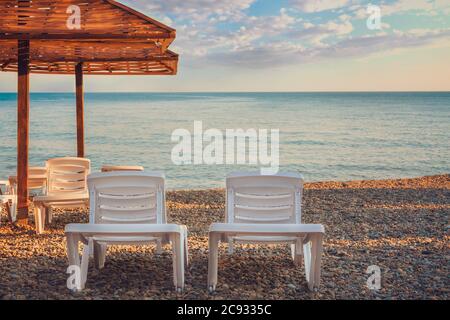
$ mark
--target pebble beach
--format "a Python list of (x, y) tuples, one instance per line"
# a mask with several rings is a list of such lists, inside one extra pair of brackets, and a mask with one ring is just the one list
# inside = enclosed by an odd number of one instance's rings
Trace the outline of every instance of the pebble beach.
[[(409, 179), (365, 181), (306, 183), (303, 200), (303, 219), (305, 223), (322, 223), (326, 230), (322, 263), (322, 277), (319, 292), (308, 292), (303, 267), (296, 267), (290, 258), (290, 253), (286, 245), (259, 246), (255, 245), (236, 245), (235, 254), (229, 255), (226, 251), (226, 244), (221, 245), (219, 260), (219, 280), (216, 293), (210, 295), (206, 289), (208, 243), (207, 231), (210, 224), (224, 220), (225, 194), (223, 189), (171, 191), (167, 193), (168, 222), (186, 224), (189, 230), (190, 265), (186, 270), (186, 287), (182, 294), (175, 292), (172, 283), (172, 257), (170, 247), (165, 247), (162, 255), (157, 255), (153, 246), (142, 247), (120, 246), (109, 248), (104, 269), (96, 271), (91, 260), (86, 288), (83, 292), (73, 293), (66, 288), (67, 262), (63, 227), (70, 222), (88, 222), (87, 210), (56, 211), (54, 219), (43, 235), (35, 235), (31, 213), (29, 227), (19, 229), (6, 223), (6, 213), (2, 212), (2, 223), (0, 227), (0, 299), (260, 299), (431, 299), (446, 300), (450, 298), (449, 263), (450, 252), (449, 231), (450, 196), (450, 174)], [(366, 269), (373, 264), (381, 269), (381, 288), (377, 291), (368, 289)]]

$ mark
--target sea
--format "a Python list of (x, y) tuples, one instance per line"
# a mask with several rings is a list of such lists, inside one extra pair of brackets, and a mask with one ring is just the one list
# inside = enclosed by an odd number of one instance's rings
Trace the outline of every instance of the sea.
[[(86, 155), (92, 162), (92, 171), (98, 171), (104, 164), (123, 165), (143, 165), (147, 171), (165, 171), (167, 189), (198, 189), (223, 187), (227, 173), (235, 171), (255, 171), (267, 166), (268, 160), (281, 171), (301, 172), (306, 181), (352, 180), (414, 177), (450, 173), (450, 92), (411, 92), (269, 93), (85, 93), (85, 141)], [(76, 155), (76, 118), (75, 97), (73, 93), (32, 93), (30, 104), (30, 132), (29, 159), (30, 165), (42, 166), (48, 158)], [(0, 180), (16, 172), (17, 98), (15, 93), (0, 93)], [(256, 149), (248, 146), (256, 140), (246, 139), (246, 148), (240, 150), (244, 155), (239, 165), (233, 160), (233, 151), (226, 148), (226, 132), (241, 129), (246, 133), (257, 133)], [(268, 150), (265, 154), (265, 163), (257, 150), (261, 150), (261, 136), (268, 132)], [(250, 148), (257, 159), (250, 164)], [(215, 161), (205, 161), (202, 151)], [(270, 134), (278, 131), (278, 140)], [(212, 132), (214, 138), (204, 140)], [(198, 132), (198, 123), (202, 128)]]

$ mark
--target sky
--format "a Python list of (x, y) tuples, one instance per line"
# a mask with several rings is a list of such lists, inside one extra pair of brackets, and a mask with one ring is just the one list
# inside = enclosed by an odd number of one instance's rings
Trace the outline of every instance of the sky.
[[(169, 25), (177, 30), (177, 38), (170, 48), (180, 54), (179, 70), (177, 76), (85, 76), (85, 91), (131, 91), (184, 92), (189, 91), (315, 91), (450, 91), (450, 0), (391, 0), (375, 1), (343, 0), (120, 0), (125, 4)], [(74, 77), (68, 76), (31, 75), (31, 90), (45, 92), (70, 92), (74, 90)], [(13, 73), (0, 73), (0, 91), (13, 92), (17, 90), (17, 75)], [(379, 8), (380, 20), (376, 15)]]

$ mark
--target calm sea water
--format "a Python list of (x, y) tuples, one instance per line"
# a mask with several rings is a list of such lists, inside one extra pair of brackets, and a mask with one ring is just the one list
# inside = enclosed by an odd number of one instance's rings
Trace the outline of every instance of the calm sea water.
[[(184, 128), (193, 131), (194, 120), (201, 120), (205, 129), (214, 128), (222, 130), (239, 128), (280, 129), (280, 169), (300, 171), (308, 181), (368, 179), (421, 176), (450, 172), (450, 93), (219, 93), (182, 93), (172, 94), (136, 93), (86, 93), (86, 151), (96, 171), (104, 164), (139, 164), (150, 170), (162, 170), (166, 172), (168, 187), (172, 189), (218, 187), (224, 186), (224, 178), (227, 172), (242, 169), (255, 169), (255, 167), (222, 165), (218, 166), (199, 165), (177, 166), (171, 162), (171, 150), (175, 144), (170, 140), (173, 129)], [(73, 94), (35, 93), (31, 95), (30, 132), (30, 165), (42, 165), (47, 158), (76, 154), (75, 99)], [(16, 94), (0, 93), (0, 178), (16, 171)]]

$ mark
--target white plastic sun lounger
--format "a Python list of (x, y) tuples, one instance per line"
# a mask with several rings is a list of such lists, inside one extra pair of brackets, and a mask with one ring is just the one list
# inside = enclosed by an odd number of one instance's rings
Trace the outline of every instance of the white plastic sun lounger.
[(47, 173), (48, 177), (47, 182), (47, 193), (41, 196), (37, 196), (33, 198), (36, 230), (38, 234), (43, 233), (44, 229), (45, 223), (51, 223), (52, 217), (52, 208), (70, 208), (87, 207), (89, 200), (86, 178), (90, 171), (90, 160), (84, 158), (66, 157), (51, 159), (46, 162)]
[[(14, 193), (14, 191), (11, 187), (9, 181), (0, 181), (0, 213), (2, 209), (2, 206), (5, 206), (9, 221), (14, 222), (16, 218), (17, 197)], [(1, 186), (4, 186), (4, 188), (2, 192)], [(1, 220), (0, 218), (0, 222), (1, 224)]]
[(209, 253), (208, 288), (211, 292), (215, 290), (217, 283), (218, 247), (219, 241), (228, 242), (229, 246), (229, 253), (233, 252), (233, 242), (248, 243), (262, 243), (268, 244), (287, 243), (291, 245), (292, 257), (296, 265), (300, 265), (304, 255), (305, 271), (309, 289), (313, 290), (317, 289), (320, 283), (320, 277), (322, 246), (322, 240), (324, 233), (324, 226), (315, 224), (301, 224), (301, 204), (303, 185), (303, 180), (301, 175), (293, 173), (288, 173), (271, 176), (265, 176), (258, 173), (235, 173), (228, 176), (226, 182), (227, 197), (226, 202), (226, 223), (215, 223), (211, 225), (209, 233)]
[[(4, 195), (0, 195), (0, 214), (2, 211), (2, 207), (5, 206), (6, 206), (6, 210), (8, 215), (8, 220), (12, 221), (12, 213), (11, 215), (12, 206), (9, 201), (13, 201), (14, 196), (7, 195), (9, 196)], [(0, 226), (1, 224), (1, 216), (0, 218)]]
[[(17, 176), (9, 176), (7, 181), (0, 181), (0, 187), (4, 186), (3, 193), (0, 189), (1, 202), (6, 206), (9, 222), (16, 222), (17, 188)], [(28, 190), (35, 190), (39, 189), (45, 192), (47, 183), (47, 169), (44, 167), (30, 167), (28, 170)]]
[[(93, 246), (94, 258), (96, 267), (100, 269), (104, 267), (107, 246), (124, 244), (129, 245), (144, 245), (158, 243), (171, 243), (173, 250), (173, 261), (174, 283), (177, 290), (181, 291), (184, 287), (184, 267), (188, 262), (187, 237), (187, 228), (181, 225), (167, 224), (165, 205), (164, 175), (156, 173), (130, 172), (110, 172), (106, 173), (96, 173), (89, 176), (88, 181), (90, 200), (90, 224), (70, 224), (66, 226), (67, 245), (68, 255), (70, 265), (81, 266), (81, 282), (79, 290), (83, 289), (86, 283), (89, 257), (92, 251), (90, 247)], [(85, 244), (81, 261), (79, 261), (78, 245), (80, 241)]]
[[(46, 191), (48, 174), (47, 176), (47, 167), (29, 167), (28, 172), (28, 191), (35, 190), (41, 190), (45, 195)], [(9, 176), (9, 181), (10, 185), (13, 190), (17, 190), (17, 176)]]

